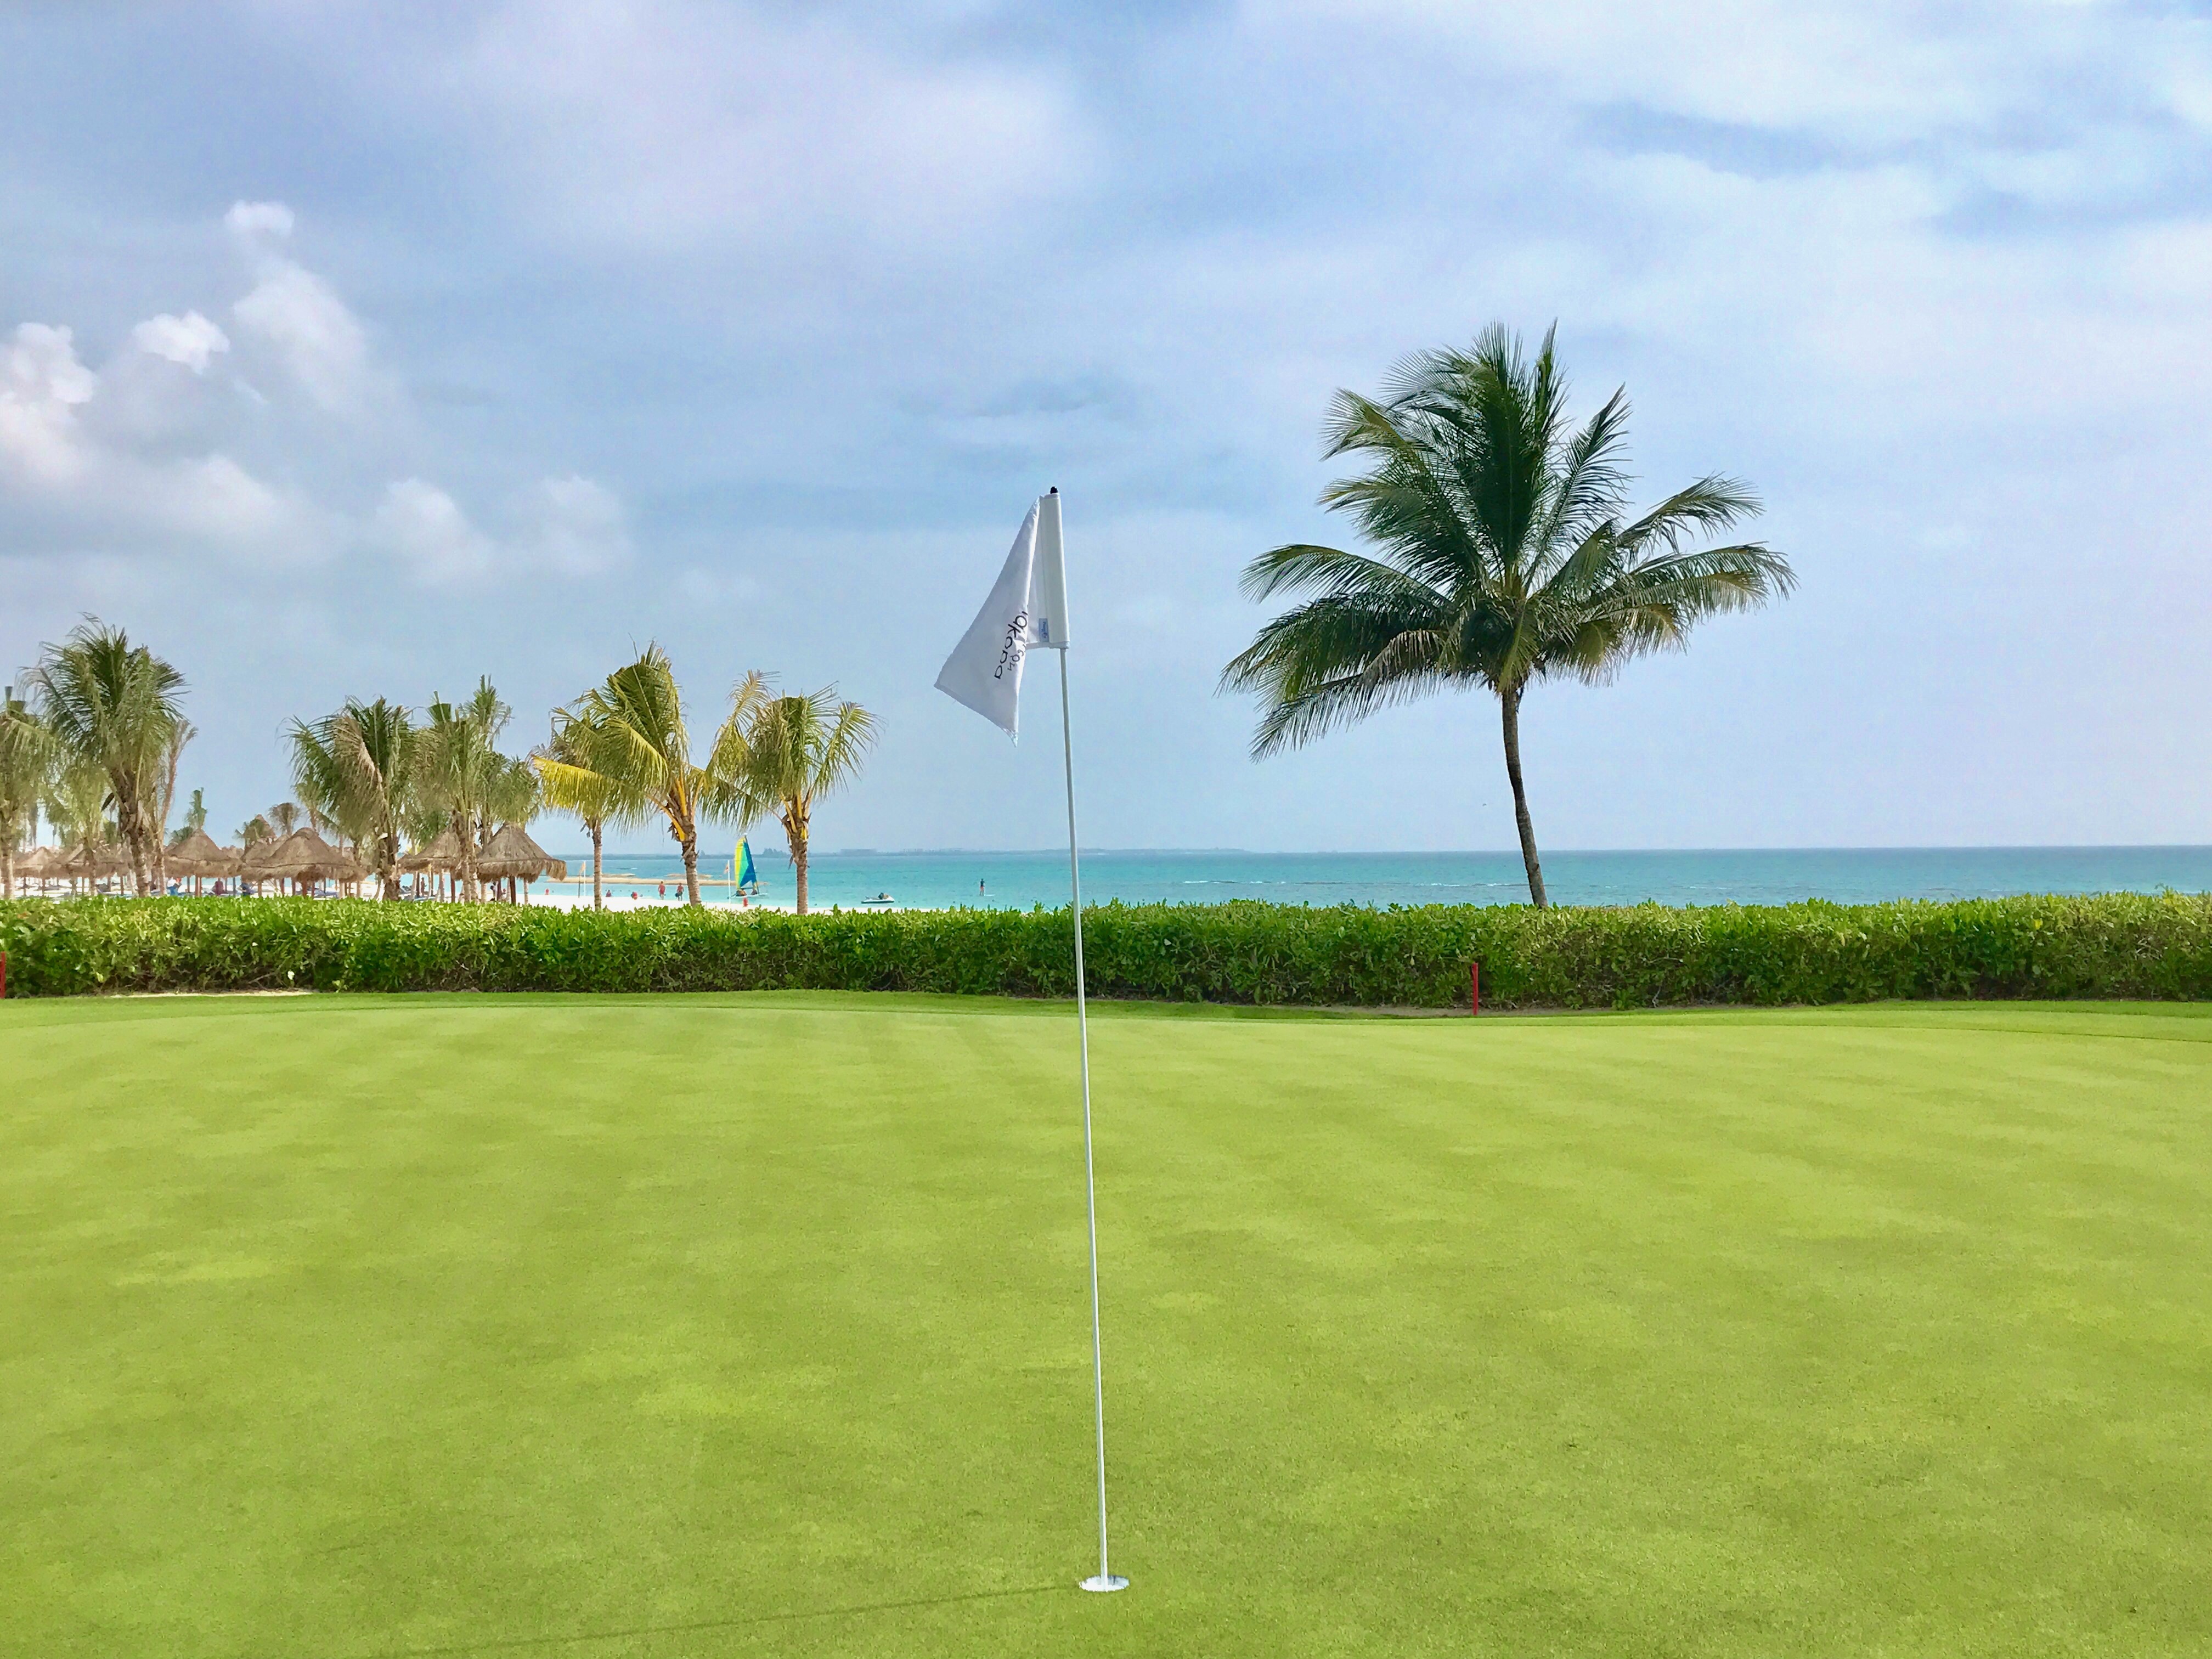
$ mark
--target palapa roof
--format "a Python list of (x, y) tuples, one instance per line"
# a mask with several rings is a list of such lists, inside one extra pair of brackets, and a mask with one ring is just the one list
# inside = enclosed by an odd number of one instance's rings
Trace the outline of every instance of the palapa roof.
[(398, 869), (411, 873), (427, 871), (448, 871), (459, 868), (462, 848), (457, 835), (449, 824), (427, 846), (406, 855), (399, 860)]
[(57, 862), (57, 872), (81, 876), (99, 877), (127, 873), (133, 870), (130, 860), (121, 848), (109, 842), (88, 848), (81, 847), (68, 853)]
[(518, 878), (534, 880), (549, 873), (565, 879), (567, 864), (545, 854), (520, 825), (511, 823), (503, 824), (476, 860), (477, 874), (487, 878)]
[(239, 849), (221, 847), (202, 829), (194, 829), (164, 854), (167, 868), (173, 872), (193, 877), (228, 877), (239, 873), (242, 855)]
[(15, 875), (20, 878), (43, 878), (52, 875), (67, 873), (63, 857), (56, 849), (44, 846), (35, 846), (17, 858), (15, 864)]
[(328, 844), (312, 826), (303, 826), (265, 852), (258, 847), (241, 860), (240, 873), (253, 878), (354, 879), (363, 874), (359, 866), (347, 855)]

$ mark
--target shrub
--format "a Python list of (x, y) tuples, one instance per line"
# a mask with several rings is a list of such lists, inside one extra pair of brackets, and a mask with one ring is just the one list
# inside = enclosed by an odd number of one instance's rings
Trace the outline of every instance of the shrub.
[[(1092, 994), (1237, 1003), (1447, 1006), (1464, 1001), (1469, 961), (1481, 961), (1485, 1003), (1500, 1007), (1820, 1003), (1936, 997), (2202, 999), (2212, 994), (2212, 896), (2122, 894), (1850, 906), (1564, 908), (1109, 905), (1086, 912), (1086, 961)], [(967, 911), (791, 915), (672, 909), (622, 913), (544, 908), (158, 898), (0, 904), (10, 994), (51, 995), (102, 991), (246, 989), (646, 991), (822, 988), (1049, 996), (1073, 994), (1073, 952), (1066, 911)]]

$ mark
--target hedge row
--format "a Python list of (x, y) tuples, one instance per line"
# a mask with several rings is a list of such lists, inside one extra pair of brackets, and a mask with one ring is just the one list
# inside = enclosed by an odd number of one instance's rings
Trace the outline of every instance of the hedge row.
[[(1106, 905), (1085, 913), (1089, 988), (1102, 996), (1271, 1004), (1447, 1006), (1465, 1001), (1469, 963), (1481, 962), (1485, 1006), (1589, 1007), (1705, 1003), (1790, 1004), (1946, 997), (2203, 999), (2212, 995), (2212, 896), (2166, 894), (1834, 906), (1529, 909), (1524, 907), (1310, 908), (1238, 902), (1214, 906)], [(1073, 945), (1066, 910), (736, 915), (675, 908), (632, 913), (351, 901), (155, 899), (0, 903), (10, 996), (130, 990), (327, 989), (623, 992), (813, 988), (1062, 996), (1073, 992)]]

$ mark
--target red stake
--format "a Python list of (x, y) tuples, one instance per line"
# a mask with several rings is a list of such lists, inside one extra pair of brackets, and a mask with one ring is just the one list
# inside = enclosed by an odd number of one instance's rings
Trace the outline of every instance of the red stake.
[(1470, 966), (1471, 1000), (1470, 1013), (1479, 1015), (1480, 1011), (1480, 962), (1475, 960)]

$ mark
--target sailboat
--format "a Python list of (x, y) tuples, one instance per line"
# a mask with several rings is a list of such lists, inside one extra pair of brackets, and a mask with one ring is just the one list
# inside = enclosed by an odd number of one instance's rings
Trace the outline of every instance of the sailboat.
[(734, 863), (733, 879), (736, 892), (742, 896), (757, 896), (760, 884), (748, 839), (741, 839)]

